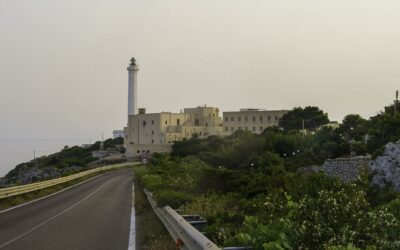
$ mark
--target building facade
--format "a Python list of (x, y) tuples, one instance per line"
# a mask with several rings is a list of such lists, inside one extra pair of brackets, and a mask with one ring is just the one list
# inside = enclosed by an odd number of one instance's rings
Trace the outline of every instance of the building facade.
[(227, 112), (223, 112), (223, 135), (227, 136), (233, 133), (238, 130), (246, 130), (255, 133), (259, 134), (263, 132), (266, 128), (270, 127), (279, 126), (279, 122), (284, 114), (290, 111), (288, 110), (273, 110), (251, 109), (242, 109), (239, 111)]
[(125, 147), (127, 150), (127, 157), (130, 158), (142, 155), (144, 153), (167, 152), (171, 151), (171, 146), (173, 142), (191, 138), (192, 136), (196, 135), (200, 138), (205, 138), (211, 135), (215, 135), (222, 136), (222, 120), (219, 114), (219, 109), (214, 107), (207, 107), (190, 108), (185, 109), (180, 113), (175, 113), (167, 112), (147, 114), (143, 110), (136, 115), (129, 115), (128, 126), (124, 131), (125, 137)]

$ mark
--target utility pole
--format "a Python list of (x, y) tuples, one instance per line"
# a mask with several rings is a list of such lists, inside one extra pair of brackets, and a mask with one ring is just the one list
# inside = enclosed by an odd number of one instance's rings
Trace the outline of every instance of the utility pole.
[(37, 167), (38, 163), (37, 165), (36, 156), (36, 150), (33, 150), (33, 154), (35, 166)]
[(304, 117), (302, 120), (302, 126), (303, 136), (307, 135), (306, 134), (305, 130), (305, 126)]
[(396, 98), (394, 102), (394, 113), (396, 116), (397, 112), (397, 106), (398, 100), (399, 92), (400, 91), (396, 90)]

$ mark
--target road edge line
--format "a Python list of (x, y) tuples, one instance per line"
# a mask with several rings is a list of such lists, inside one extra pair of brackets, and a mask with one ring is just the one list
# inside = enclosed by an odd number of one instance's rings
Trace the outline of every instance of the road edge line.
[(132, 185), (132, 204), (130, 220), (130, 230), (129, 237), (128, 250), (135, 250), (136, 248), (136, 220), (135, 215), (136, 217), (135, 206), (135, 199), (134, 184), (134, 180), (133, 178)]

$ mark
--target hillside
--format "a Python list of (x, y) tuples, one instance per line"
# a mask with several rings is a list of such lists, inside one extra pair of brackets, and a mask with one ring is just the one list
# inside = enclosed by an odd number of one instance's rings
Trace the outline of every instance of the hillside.
[(103, 150), (100, 150), (101, 142), (97, 142), (85, 148), (79, 146), (65, 147), (59, 152), (46, 156), (41, 157), (31, 161), (19, 164), (4, 177), (0, 179), (0, 186), (8, 186), (18, 184), (28, 184), (33, 182), (56, 178), (67, 175), (86, 170), (90, 168), (101, 166), (105, 163), (120, 162), (125, 160), (122, 155), (125, 151), (123, 144), (123, 138), (105, 140), (103, 144)]

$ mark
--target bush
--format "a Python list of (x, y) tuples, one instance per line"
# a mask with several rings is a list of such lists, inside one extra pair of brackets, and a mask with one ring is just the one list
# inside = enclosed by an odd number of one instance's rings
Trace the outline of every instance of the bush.
[(160, 190), (162, 191), (158, 191), (155, 195), (156, 200), (159, 207), (163, 207), (168, 205), (173, 208), (176, 209), (189, 202), (193, 200), (191, 195), (187, 193), (174, 191), (170, 190)]

